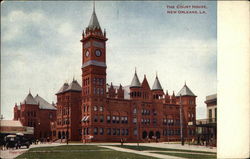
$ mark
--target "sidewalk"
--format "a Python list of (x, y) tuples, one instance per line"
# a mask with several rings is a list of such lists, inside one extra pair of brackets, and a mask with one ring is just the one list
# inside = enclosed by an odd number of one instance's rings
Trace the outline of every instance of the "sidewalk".
[(162, 159), (183, 159), (183, 158), (171, 156), (159, 154), (152, 153), (144, 151), (139, 151), (123, 148), (111, 146), (99, 146), (102, 147), (112, 149), (118, 151), (124, 152), (133, 153), (146, 156), (154, 157)]
[[(216, 153), (217, 151), (216, 147), (211, 148), (211, 147), (202, 146), (194, 145), (190, 145), (186, 144), (182, 146), (181, 144), (174, 144), (163, 142), (159, 143), (140, 143), (140, 145), (145, 146), (155, 147), (164, 148), (170, 148), (175, 149), (188, 150), (199, 151), (214, 152)], [(126, 143), (123, 145), (138, 145), (135, 143)]]

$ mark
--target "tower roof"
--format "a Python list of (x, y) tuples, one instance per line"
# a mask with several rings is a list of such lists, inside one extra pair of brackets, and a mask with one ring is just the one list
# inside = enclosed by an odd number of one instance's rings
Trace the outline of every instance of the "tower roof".
[(42, 109), (49, 109), (56, 110), (56, 108), (51, 104), (37, 94), (35, 98), (33, 99), (39, 104), (39, 108)]
[(179, 95), (184, 96), (195, 96), (193, 92), (190, 90), (186, 84), (186, 82), (182, 89), (178, 92), (177, 96), (181, 96)]
[(67, 91), (80, 91), (78, 92), (82, 91), (82, 89), (78, 82), (76, 81), (78, 80), (74, 80), (73, 78), (73, 80), (66, 90), (65, 89), (65, 93)]
[(157, 74), (154, 82), (154, 83), (152, 87), (152, 90), (163, 90), (158, 78)]
[(130, 87), (141, 87), (141, 85), (137, 75), (136, 70), (135, 73), (131, 83)]
[(56, 94), (56, 95), (62, 93), (69, 87), (68, 83), (64, 83), (62, 87), (60, 89)]
[(37, 105), (37, 103), (30, 92), (29, 93), (26, 97), (22, 103), (23, 104), (28, 104)]
[(94, 5), (92, 14), (88, 27), (90, 29), (92, 29), (96, 28), (101, 29), (101, 28), (98, 21), (95, 11), (95, 7)]

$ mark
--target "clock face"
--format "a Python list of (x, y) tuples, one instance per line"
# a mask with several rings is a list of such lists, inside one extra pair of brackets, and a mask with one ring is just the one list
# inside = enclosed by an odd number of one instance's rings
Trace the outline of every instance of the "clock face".
[(88, 52), (90, 51), (86, 51), (85, 54), (86, 57), (88, 57), (90, 53)]
[(96, 50), (95, 53), (95, 54), (97, 57), (101, 56), (101, 51), (100, 50)]

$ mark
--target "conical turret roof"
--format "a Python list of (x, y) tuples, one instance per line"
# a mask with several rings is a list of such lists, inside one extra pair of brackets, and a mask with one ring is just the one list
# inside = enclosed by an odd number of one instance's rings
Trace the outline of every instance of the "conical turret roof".
[(96, 28), (101, 29), (100, 25), (97, 18), (95, 11), (95, 6), (94, 6), (92, 15), (88, 26), (89, 29), (93, 29)]
[(135, 73), (131, 83), (130, 87), (141, 87), (141, 85), (138, 77), (136, 71), (135, 72)]
[(22, 103), (23, 104), (28, 104), (37, 105), (38, 104), (35, 100), (30, 92), (29, 93), (26, 97)]
[(163, 90), (158, 78), (158, 76), (156, 76), (156, 78), (152, 87), (152, 90)]
[(186, 82), (182, 89), (178, 92), (177, 96), (181, 96), (179, 95), (184, 96), (195, 96), (195, 94), (190, 90), (186, 84)]

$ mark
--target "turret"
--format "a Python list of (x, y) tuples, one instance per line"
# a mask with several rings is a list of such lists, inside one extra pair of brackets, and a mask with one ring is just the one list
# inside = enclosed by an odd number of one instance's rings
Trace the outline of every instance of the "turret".
[(133, 99), (140, 99), (142, 95), (141, 92), (141, 84), (137, 75), (137, 73), (135, 69), (135, 73), (130, 86), (130, 98)]
[(170, 97), (168, 93), (168, 91), (166, 91), (165, 98), (165, 103), (169, 104), (170, 102)]
[(171, 97), (171, 104), (176, 104), (176, 99), (174, 91), (173, 92), (173, 93)]
[(184, 129), (187, 130), (183, 133), (190, 139), (193, 138), (194, 134), (192, 133), (190, 135), (190, 132), (193, 132), (195, 131), (195, 127), (196, 113), (196, 96), (189, 88), (186, 84), (186, 81), (182, 89), (178, 92), (177, 97), (176, 97), (178, 102), (181, 106), (183, 109), (183, 119), (185, 124), (183, 125), (187, 125), (188, 122), (189, 124), (188, 128)]
[(119, 89), (117, 91), (117, 97), (120, 99), (124, 99), (124, 91), (121, 84), (120, 83)]
[(109, 94), (110, 99), (111, 98), (115, 98), (116, 92), (115, 87), (114, 89), (113, 85), (111, 81), (111, 85), (108, 90), (109, 90), (108, 92)]
[(154, 83), (152, 87), (152, 91), (153, 99), (158, 100), (158, 99), (162, 99), (164, 94), (162, 87), (158, 78), (158, 76), (157, 74), (154, 82)]

